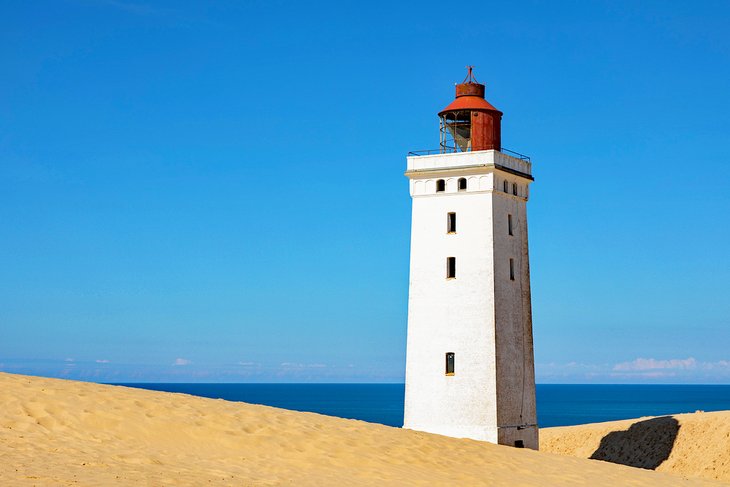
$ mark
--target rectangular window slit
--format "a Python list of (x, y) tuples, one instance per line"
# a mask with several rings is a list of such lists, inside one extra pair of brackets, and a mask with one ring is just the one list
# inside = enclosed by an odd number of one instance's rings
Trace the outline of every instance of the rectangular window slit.
[(455, 353), (451, 352), (446, 353), (445, 371), (446, 375), (454, 375), (455, 367)]
[(447, 213), (447, 233), (456, 233), (456, 213), (452, 212), (448, 212), (450, 213)]
[(513, 234), (513, 230), (512, 215), (510, 214), (508, 214), (508, 235), (512, 236)]
[(514, 261), (515, 260), (511, 258), (510, 257), (509, 262), (510, 280), (515, 280)]
[(447, 276), (446, 274), (447, 279), (454, 278), (456, 277), (456, 261), (455, 257), (447, 257)]

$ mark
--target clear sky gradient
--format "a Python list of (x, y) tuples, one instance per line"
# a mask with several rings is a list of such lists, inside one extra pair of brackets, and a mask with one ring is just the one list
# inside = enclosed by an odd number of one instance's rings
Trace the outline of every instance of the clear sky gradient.
[(461, 6), (438, 2), (205, 2), (126, 0), (3, 1), (0, 14), (0, 370), (99, 381), (403, 382), (408, 280), (410, 201), (404, 170), (406, 151), (438, 147), (437, 112), (453, 99), (453, 84), (462, 80), (468, 63), (487, 86), (487, 99), (504, 112), (503, 145), (532, 156), (535, 179), (529, 205), (536, 366), (538, 382), (645, 382), (730, 383), (730, 28), (730, 2), (474, 2)]

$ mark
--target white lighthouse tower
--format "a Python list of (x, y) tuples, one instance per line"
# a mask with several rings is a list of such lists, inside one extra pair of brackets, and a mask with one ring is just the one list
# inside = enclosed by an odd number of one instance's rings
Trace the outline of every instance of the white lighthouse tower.
[(469, 438), (518, 447), (538, 449), (526, 208), (532, 176), (530, 158), (501, 149), (501, 113), (484, 99), (485, 86), (474, 80), (470, 66), (467, 78), (456, 86), (456, 99), (440, 113), (441, 141), (439, 150), (408, 154), (406, 175), (409, 179), (412, 202), (412, 220), (404, 427), (448, 436)]

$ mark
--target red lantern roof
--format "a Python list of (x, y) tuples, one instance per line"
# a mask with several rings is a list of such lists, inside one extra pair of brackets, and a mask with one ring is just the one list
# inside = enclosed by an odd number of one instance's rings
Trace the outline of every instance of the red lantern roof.
[(457, 111), (491, 111), (501, 114), (503, 113), (484, 99), (485, 89), (485, 85), (478, 83), (472, 73), (472, 66), (468, 66), (468, 74), (464, 81), (460, 84), (456, 84), (456, 99), (439, 113), (439, 116), (446, 112)]

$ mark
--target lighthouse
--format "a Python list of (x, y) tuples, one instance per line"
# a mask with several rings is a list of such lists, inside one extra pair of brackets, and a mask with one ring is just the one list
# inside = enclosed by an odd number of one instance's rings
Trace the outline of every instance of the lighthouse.
[(466, 79), (456, 86), (456, 98), (438, 114), (440, 122), (440, 143), (438, 149), (408, 153), (406, 174), (412, 199), (412, 214), (404, 424), (405, 428), (461, 438), (468, 438), (517, 447), (538, 449), (526, 204), (533, 179), (530, 158), (501, 147), (501, 112), (485, 100), (485, 85), (477, 83), (470, 66)]

